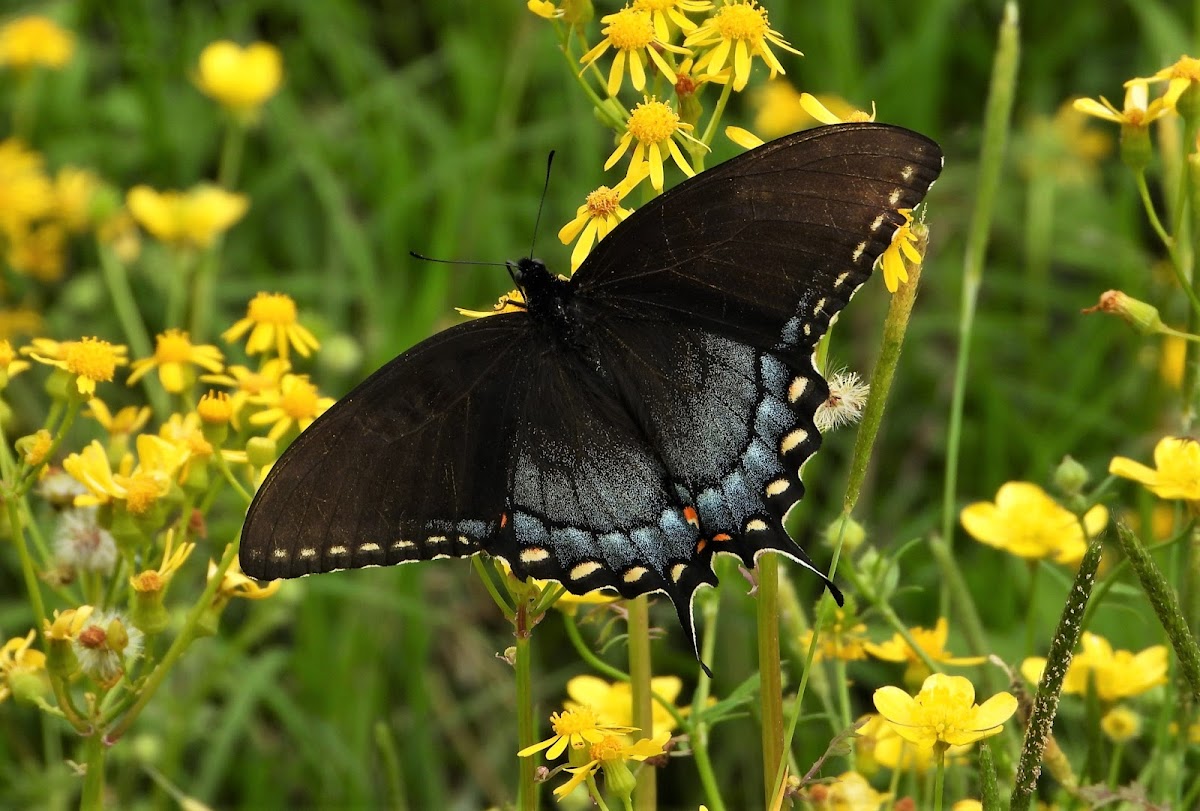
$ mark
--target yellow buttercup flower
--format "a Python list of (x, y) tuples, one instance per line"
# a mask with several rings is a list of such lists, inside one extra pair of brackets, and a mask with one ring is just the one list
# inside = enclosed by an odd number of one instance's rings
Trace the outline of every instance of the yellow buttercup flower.
[(1098, 101), (1090, 98), (1078, 98), (1073, 103), (1075, 109), (1083, 113), (1127, 127), (1141, 129), (1170, 112), (1170, 108), (1163, 98), (1156, 99), (1152, 102), (1148, 101), (1147, 80), (1135, 80), (1126, 84), (1126, 93), (1123, 109), (1119, 110), (1102, 95)]
[(39, 15), (31, 15), (12, 20), (0, 27), (0, 64), (22, 69), (38, 66), (57, 69), (66, 65), (70, 60), (74, 50), (74, 36), (50, 19)]
[(94, 395), (97, 382), (107, 382), (112, 380), (117, 366), (126, 365), (127, 348), (122, 345), (114, 345), (98, 338), (84, 338), (80, 341), (58, 342), (47, 339), (34, 339), (30, 347), (24, 347), (21, 351), (39, 362), (65, 370), (76, 377), (76, 386), (79, 393), (90, 398)]
[(90, 170), (69, 166), (60, 169), (54, 179), (54, 199), (55, 213), (66, 229), (74, 233), (80, 233), (88, 228), (92, 220), (92, 205), (96, 194), (100, 189), (100, 180), (96, 174)]
[(10, 138), (0, 142), (0, 229), (7, 238), (13, 239), (26, 232), (32, 222), (48, 215), (52, 212), (55, 200), (52, 182), (44, 173), (41, 155), (29, 149), (19, 140)]
[(836, 107), (836, 112), (815, 96), (806, 92), (800, 95), (799, 103), (804, 112), (818, 123), (829, 125), (848, 122), (874, 122), (876, 113), (872, 104), (872, 112), (868, 113), (853, 107), (843, 100), (835, 97), (827, 97), (828, 101)]
[(590, 252), (593, 245), (606, 237), (619, 224), (633, 212), (622, 207), (621, 202), (640, 181), (644, 175), (625, 179), (614, 188), (601, 186), (587, 195), (585, 203), (578, 208), (576, 217), (559, 231), (558, 236), (563, 245), (579, 238), (571, 255), (571, 271), (575, 271)]
[(189, 451), (157, 436), (140, 434), (136, 442), (138, 460), (135, 468), (132, 455), (126, 454), (115, 472), (112, 468), (105, 449), (99, 442), (94, 440), (80, 452), (69, 455), (63, 462), (63, 468), (74, 478), (88, 489), (89, 493), (75, 498), (75, 506), (96, 506), (116, 501), (124, 503), (128, 512), (134, 515), (144, 514), (161, 498), (169, 493), (176, 474), (188, 459)]
[(85, 416), (89, 416), (96, 420), (112, 438), (124, 438), (136, 433), (145, 427), (153, 413), (150, 407), (127, 406), (120, 409), (114, 415), (103, 401), (98, 398), (94, 398), (88, 402), (88, 410), (84, 412)]
[(890, 795), (878, 792), (872, 787), (866, 777), (854, 770), (842, 774), (829, 783), (816, 783), (803, 792), (804, 797), (815, 811), (878, 811), (890, 799)]
[(901, 737), (923, 748), (931, 748), (937, 745), (966, 745), (999, 733), (1004, 723), (1017, 709), (1017, 699), (1007, 692), (997, 693), (981, 705), (974, 704), (975, 691), (970, 681), (965, 678), (936, 673), (928, 676), (915, 698), (897, 687), (885, 686), (875, 691), (873, 698), (877, 710)]
[(610, 96), (616, 96), (620, 90), (627, 61), (633, 88), (640, 92), (646, 87), (645, 60), (647, 56), (672, 85), (676, 82), (675, 72), (662, 56), (660, 49), (687, 55), (687, 50), (672, 45), (667, 41), (656, 36), (654, 21), (650, 12), (631, 7), (627, 7), (600, 19), (608, 25), (602, 30), (603, 37), (597, 45), (581, 57), (580, 61), (585, 67), (591, 65), (611, 48), (616, 48), (616, 53), (610, 68), (606, 89)]
[[(909, 629), (909, 634), (921, 650), (936, 663), (960, 666), (978, 665), (986, 661), (986, 657), (955, 657), (945, 648), (948, 637), (948, 620), (944, 617), (939, 617), (934, 627), (930, 629), (916, 627)], [(914, 685), (921, 683), (929, 674), (924, 660), (908, 643), (901, 634), (895, 633), (891, 639), (879, 644), (868, 642), (864, 644), (866, 651), (876, 658), (887, 661), (908, 663), (904, 681)]]
[(517, 756), (526, 757), (547, 749), (547, 759), (554, 760), (561, 756), (568, 747), (577, 748), (600, 742), (608, 735), (623, 735), (635, 731), (633, 727), (604, 723), (591, 707), (582, 706), (574, 709), (553, 713), (550, 718), (555, 735), (548, 739), (519, 751)]
[(231, 421), (234, 427), (240, 430), (240, 416), (248, 404), (259, 401), (265, 395), (279, 391), (282, 378), (291, 368), (289, 362), (282, 358), (272, 358), (264, 363), (258, 371), (239, 365), (228, 366), (222, 375), (203, 375), (201, 381), (227, 386), (236, 389), (230, 398), (230, 407), (232, 411)]
[(906, 262), (916, 266), (921, 264), (924, 258), (917, 248), (918, 234), (913, 227), (912, 209), (898, 209), (897, 211), (904, 219), (904, 223), (899, 226), (893, 234), (891, 242), (878, 261), (883, 271), (885, 284), (889, 292), (894, 293), (898, 290), (900, 283), (906, 283), (909, 279)]
[(1154, 452), (1155, 468), (1150, 468), (1126, 457), (1116, 457), (1111, 461), (1109, 470), (1111, 474), (1137, 481), (1161, 498), (1200, 502), (1200, 443), (1190, 438), (1165, 437), (1157, 443)]
[(247, 211), (249, 203), (246, 197), (209, 184), (202, 184), (185, 192), (173, 191), (158, 191), (140, 184), (129, 191), (126, 200), (129, 211), (139, 224), (160, 241), (184, 247), (205, 248), (242, 218)]
[(273, 425), (267, 434), (270, 439), (277, 440), (294, 427), (301, 431), (305, 430), (314, 420), (328, 409), (334, 401), (331, 397), (320, 397), (317, 388), (309, 380), (307, 375), (288, 374), (283, 376), (278, 391), (265, 393), (252, 401), (267, 407), (262, 411), (253, 415), (249, 420), (252, 425)]
[(555, 796), (561, 799), (569, 795), (600, 769), (604, 770), (607, 790), (617, 796), (628, 798), (637, 782), (623, 761), (641, 761), (663, 754), (670, 735), (665, 733), (661, 735), (631, 742), (623, 737), (608, 735), (588, 746), (588, 760), (584, 765), (565, 769), (573, 776), (569, 781), (554, 789)]
[(1142, 719), (1139, 714), (1125, 706), (1119, 705), (1109, 710), (1101, 719), (1100, 724), (1101, 731), (1114, 743), (1123, 744), (1135, 738), (1140, 734), (1142, 726)]
[(16, 692), (19, 699), (22, 695), (22, 682), (28, 684), (29, 677), (36, 677), (39, 672), (45, 669), (46, 657), (44, 653), (31, 647), (37, 635), (33, 629), (25, 637), (11, 637), (0, 649), (0, 702), (4, 701)]
[(56, 222), (43, 222), (19, 234), (13, 235), (8, 246), (7, 261), (14, 271), (27, 275), (39, 281), (49, 283), (58, 281), (62, 278), (65, 268), (66, 255), (65, 250), (66, 234), (62, 225)]
[(248, 303), (247, 314), (222, 334), (223, 341), (235, 342), (249, 331), (246, 347), (247, 354), (258, 354), (274, 349), (279, 358), (288, 359), (289, 348), (293, 348), (301, 355), (306, 357), (319, 348), (319, 343), (310, 331), (298, 322), (297, 309), (294, 300), (285, 294), (260, 292)]
[(563, 11), (556, 6), (551, 0), (528, 0), (527, 5), (528, 10), (540, 17), (547, 19), (556, 19), (563, 17)]
[[(605, 723), (632, 727), (632, 692), (629, 682), (608, 682), (601, 678), (589, 675), (581, 675), (568, 680), (566, 691), (571, 700), (564, 702), (564, 709), (571, 710), (587, 707), (594, 711), (598, 719)], [(651, 678), (651, 690), (665, 701), (674, 704), (682, 689), (682, 681), (673, 675)], [(652, 701), (652, 737), (671, 732), (677, 727), (675, 719), (658, 701)]]
[(732, 55), (733, 69), (733, 89), (739, 91), (745, 88), (749, 78), (753, 58), (757, 56), (768, 66), (772, 78), (785, 72), (770, 46), (774, 45), (794, 54), (802, 55), (775, 31), (770, 28), (766, 9), (760, 7), (755, 0), (728, 1), (686, 38), (684, 44), (688, 47), (712, 48), (697, 60), (698, 67), (704, 68), (710, 75), (722, 71)]
[[(866, 647), (869, 643), (866, 637), (867, 626), (857, 620), (857, 615), (842, 608), (836, 608), (829, 620), (819, 620), (818, 635), (819, 640), (814, 662), (824, 659), (832, 659), (846, 661), (866, 660)], [(806, 651), (811, 644), (814, 631), (808, 630), (800, 639), (800, 647)]]
[(257, 42), (245, 48), (229, 41), (222, 40), (207, 45), (200, 55), (197, 84), (201, 91), (235, 113), (244, 114), (252, 113), (279, 90), (283, 78), (282, 58), (277, 48), (269, 43)]
[(959, 519), (967, 532), (981, 542), (1025, 558), (1052, 557), (1056, 562), (1070, 565), (1080, 562), (1086, 550), (1088, 538), (1096, 536), (1108, 524), (1108, 510), (1102, 505), (1095, 505), (1084, 515), (1082, 528), (1078, 518), (1060, 505), (1036, 484), (1025, 482), (1008, 482), (1001, 487), (994, 502), (976, 502), (963, 509)]
[(155, 353), (152, 357), (138, 360), (133, 362), (127, 384), (133, 385), (152, 369), (157, 368), (161, 383), (168, 392), (176, 394), (183, 392), (194, 380), (189, 367), (197, 366), (213, 373), (219, 373), (223, 367), (223, 355), (217, 347), (210, 345), (195, 345), (191, 343), (188, 333), (177, 329), (170, 329), (157, 336)]
[(1141, 79), (1134, 79), (1127, 82), (1126, 86), (1136, 83), (1151, 83), (1165, 81), (1169, 83), (1164, 98), (1164, 103), (1173, 108), (1184, 91), (1191, 86), (1200, 85), (1200, 59), (1184, 55), (1176, 62), (1157, 72), (1153, 76)]
[[(1082, 635), (1080, 652), (1073, 657), (1063, 681), (1063, 693), (1086, 694), (1090, 684), (1094, 683), (1097, 697), (1103, 702), (1112, 702), (1139, 695), (1167, 681), (1168, 651), (1165, 645), (1155, 645), (1136, 653), (1125, 650), (1114, 650), (1109, 642), (1097, 634), (1086, 632)], [(1034, 684), (1040, 681), (1046, 660), (1040, 657), (1029, 657), (1021, 664), (1021, 673)]]
[(693, 126), (681, 121), (677, 113), (667, 104), (648, 97), (632, 111), (626, 129), (617, 146), (606, 162), (604, 167), (607, 171), (623, 156), (633, 142), (637, 141), (626, 177), (628, 181), (635, 183), (648, 174), (656, 191), (662, 191), (664, 184), (663, 164), (666, 152), (686, 176), (693, 177), (695, 173), (676, 143), (676, 139), (687, 139), (697, 144), (701, 144), (689, 134)]
[[(858, 757), (859, 768), (867, 771), (877, 765), (896, 771), (914, 771), (918, 774), (924, 774), (935, 766), (933, 749), (919, 747), (899, 735), (892, 726), (880, 715), (872, 714), (858, 730), (854, 743)], [(970, 751), (971, 744), (961, 746), (950, 746), (945, 753), (947, 764), (960, 760)]]

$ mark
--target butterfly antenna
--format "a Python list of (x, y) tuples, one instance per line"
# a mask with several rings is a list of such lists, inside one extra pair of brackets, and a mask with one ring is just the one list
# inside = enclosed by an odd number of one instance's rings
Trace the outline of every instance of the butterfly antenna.
[(543, 191), (539, 205), (537, 216), (535, 220), (535, 226), (528, 259), (533, 260), (534, 247), (536, 243), (537, 234), (550, 180), (552, 163), (555, 155), (555, 151), (551, 150), (548, 155), (545, 179)]
[(429, 257), (414, 251), (409, 251), (409, 255), (420, 260), (436, 263), (462, 265), (486, 266), (495, 267), (505, 267), (507, 263), (499, 262), (489, 262), (458, 260), (452, 260)]

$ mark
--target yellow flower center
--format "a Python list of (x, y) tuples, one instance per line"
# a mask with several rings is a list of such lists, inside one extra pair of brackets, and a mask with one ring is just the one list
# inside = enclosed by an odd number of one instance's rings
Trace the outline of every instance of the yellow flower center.
[(316, 387), (305, 379), (296, 379), (295, 383), (284, 391), (280, 401), (280, 406), (292, 419), (301, 419), (317, 416), (319, 395)]
[(608, 27), (603, 32), (616, 48), (625, 51), (634, 51), (646, 48), (654, 39), (654, 29), (650, 14), (645, 11), (626, 8), (611, 16)]
[(627, 127), (629, 132), (642, 144), (658, 144), (668, 140), (679, 128), (679, 116), (665, 103), (653, 100), (638, 104), (631, 114)]
[(132, 579), (132, 586), (134, 590), (142, 593), (157, 592), (161, 591), (165, 585), (164, 578), (156, 571), (152, 570), (148, 570), (140, 573)]
[(85, 338), (80, 341), (68, 343), (65, 353), (66, 368), (69, 372), (99, 382), (111, 381), (114, 375), (117, 359), (114, 346), (106, 341), (94, 338)]
[(148, 473), (140, 472), (132, 475), (126, 483), (126, 507), (131, 514), (138, 515), (144, 514), (162, 494), (158, 477)]
[(589, 216), (596, 219), (605, 218), (614, 214), (619, 207), (620, 197), (617, 191), (606, 186), (601, 186), (587, 195), (586, 204)]
[(624, 744), (622, 740), (615, 736), (608, 735), (598, 742), (591, 745), (589, 753), (593, 760), (605, 761), (618, 760), (623, 759), (624, 751)]
[(872, 114), (857, 109), (847, 115), (844, 119), (845, 122), (870, 122), (873, 120)]
[(285, 294), (277, 294), (259, 293), (250, 301), (248, 309), (248, 318), (256, 323), (263, 324), (290, 325), (295, 323), (297, 319), (297, 312), (295, 302)]
[(193, 347), (189, 339), (188, 334), (177, 329), (169, 329), (165, 333), (158, 335), (156, 341), (155, 360), (159, 363), (186, 363), (191, 356)]
[(555, 733), (559, 736), (566, 736), (577, 735), (586, 730), (594, 729), (598, 725), (598, 720), (593, 710), (588, 707), (580, 707), (575, 709), (552, 715), (551, 720)]
[(723, 39), (732, 41), (741, 40), (756, 44), (761, 43), (769, 29), (765, 9), (756, 8), (752, 0), (750, 3), (723, 6), (715, 16), (715, 23), (718, 31)]

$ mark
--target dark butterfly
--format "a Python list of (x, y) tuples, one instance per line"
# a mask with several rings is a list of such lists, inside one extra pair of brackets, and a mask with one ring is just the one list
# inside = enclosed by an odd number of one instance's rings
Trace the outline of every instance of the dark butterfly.
[(505, 559), (518, 576), (557, 580), (576, 595), (607, 586), (626, 597), (664, 591), (694, 643), (691, 601), (698, 586), (717, 583), (710, 563), (715, 552), (735, 553), (749, 567), (762, 550), (778, 551), (825, 577), (784, 530), (783, 517), (803, 493), (799, 469), (822, 442), (812, 418), (829, 393), (811, 360), (818, 338), (866, 279), (908, 210), (919, 204), (942, 168), (941, 149), (927, 137), (896, 127), (862, 122), (824, 127), (780, 138), (702, 173), (646, 204), (601, 241), (569, 281), (554, 276), (537, 260), (523, 259), (508, 267), (526, 300), (525, 311), (494, 315), (447, 329), (392, 360), (325, 413), (281, 456), (250, 506), (241, 541), (241, 566), (248, 575), (266, 579), (483, 552)]

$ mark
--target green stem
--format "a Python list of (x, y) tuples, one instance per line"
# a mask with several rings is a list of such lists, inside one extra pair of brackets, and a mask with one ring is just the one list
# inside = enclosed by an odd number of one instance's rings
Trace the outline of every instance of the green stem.
[(227, 190), (231, 190), (236, 187), (244, 149), (246, 129), (242, 122), (231, 116), (228, 123), (223, 141), (217, 179), (218, 185)]
[[(97, 249), (102, 274), (112, 300), (115, 313), (134, 356), (140, 358), (150, 357), (154, 348), (133, 295), (125, 267), (117, 258), (112, 249), (101, 241), (97, 239)], [(141, 379), (147, 396), (157, 416), (164, 417), (171, 412), (165, 391), (148, 375)]]
[[(847, 674), (846, 661), (840, 658), (836, 658), (833, 663), (835, 683), (837, 686), (840, 729), (849, 729), (853, 723), (851, 698), (849, 693), (850, 681)], [(850, 747), (845, 754), (847, 762), (847, 768), (852, 771), (856, 770), (856, 752), (855, 747)]]
[[(652, 711), (651, 684), (652, 670), (648, 598), (644, 595), (627, 602), (628, 616), (629, 671), (632, 696), (632, 711), (633, 725), (639, 729), (639, 738), (652, 738)], [(634, 794), (634, 804), (637, 811), (654, 811), (657, 805), (656, 769), (640, 769), (637, 778), (637, 784)]]
[(599, 811), (610, 811), (596, 783), (593, 775), (589, 775), (586, 779), (586, 783), (590, 796), (596, 804)]
[(1027, 604), (1025, 608), (1026, 617), (1025, 626), (1025, 655), (1032, 655), (1034, 649), (1035, 637), (1038, 621), (1042, 619), (1037, 610), (1037, 590), (1041, 564), (1037, 559), (1029, 561), (1030, 579), (1028, 591)]
[(186, 297), (193, 256), (189, 250), (181, 247), (171, 247), (171, 266), (168, 270), (167, 285), (168, 285), (164, 324), (169, 328), (183, 328), (187, 302)]
[[(733, 81), (725, 82), (720, 96), (707, 125), (704, 132), (703, 137), (699, 139), (706, 147), (710, 147), (715, 134), (716, 128), (723, 114), (723, 112), (731, 96), (732, 87)], [(702, 166), (695, 167), (697, 172), (701, 171)]]
[(1010, 811), (1028, 811), (1040, 772), (1044, 752), (1051, 734), (1061, 692), (1062, 683), (1081, 633), (1080, 619), (1091, 595), (1103, 547), (1102, 541), (1096, 537), (1090, 543), (1080, 564), (1066, 604), (1058, 622), (1027, 726), (1010, 801)]
[[(1000, 178), (1002, 173), (1019, 61), (1019, 16), (1016, 1), (1007, 0), (1000, 28), (984, 122), (983, 141), (975, 206), (971, 217), (964, 260), (964, 271), (959, 317), (958, 354), (955, 366), (952, 401), (947, 440), (947, 457), (943, 488), (941, 535), (947, 544), (953, 544), (958, 470), (971, 338)], [(944, 616), (948, 595), (944, 591), (941, 599)]]
[(97, 728), (85, 740), (85, 759), (86, 767), (80, 803), (80, 811), (104, 811), (105, 764), (106, 746), (103, 732)]
[(46, 619), (45, 607), (35, 566), (27, 545), (26, 536), (21, 519), (20, 499), (14, 496), (5, 498), (11, 534), (16, 547), (31, 607), (33, 611), (36, 628), (41, 632), (44, 627)]
[[(116, 740), (126, 732), (152, 698), (178, 660), (194, 640), (200, 619), (210, 607), (226, 572), (237, 556), (240, 541), (236, 540), (227, 546), (215, 572), (209, 579), (205, 589), (189, 612), (182, 627), (160, 662), (149, 675), (141, 688), (136, 700), (108, 735), (109, 739)], [(106, 721), (112, 720), (111, 715)]]
[(945, 771), (945, 753), (946, 745), (939, 743), (935, 745), (936, 770), (935, 775), (934, 800), (934, 811), (941, 811), (943, 804), (944, 783)]
[[(532, 638), (527, 615), (528, 601), (522, 601), (515, 614), (516, 640), (514, 666), (516, 687), (518, 751), (535, 744), (537, 731), (532, 693)], [(535, 779), (535, 773), (541, 754), (518, 758), (519, 772), (517, 807), (520, 811), (536, 811), (539, 805), (539, 794)]]
[[(692, 698), (693, 718), (697, 719), (691, 726), (691, 737), (694, 762), (705, 794), (706, 804), (710, 811), (725, 811), (725, 807), (708, 752), (709, 727), (703, 716), (703, 708), (707, 706), (711, 687), (711, 678), (702, 671), (698, 677), (697, 686)], [(700, 612), (704, 622), (704, 630), (701, 642), (701, 661), (712, 661), (716, 645), (719, 607), (719, 592), (703, 599)]]
[(779, 556), (768, 552), (757, 559), (757, 593), (756, 602), (758, 667), (761, 680), (760, 693), (762, 758), (765, 784), (765, 796), (769, 802), (776, 788), (775, 776), (779, 768), (784, 764), (782, 690), (782, 669), (780, 656), (779, 609)]
[[(207, 338), (214, 308), (215, 286), (218, 269), (221, 240), (218, 236), (205, 251), (193, 273), (192, 286), (191, 315), (189, 333), (192, 342), (198, 344), (203, 343)], [(172, 325), (177, 322), (167, 322)]]
[[(936, 538), (929, 539), (929, 547), (939, 567), (942, 577), (944, 593), (955, 608), (953, 613), (958, 619), (969, 648), (974, 655), (985, 655), (989, 650), (986, 634), (972, 595), (948, 542), (950, 535), (945, 540)], [(994, 692), (994, 670), (984, 668), (981, 672), (980, 679), (988, 692)]]
[(1178, 599), (1165, 577), (1134, 533), (1122, 523), (1118, 522), (1117, 531), (1122, 547), (1141, 583), (1143, 590), (1148, 598), (1178, 657), (1180, 670), (1191, 691), (1193, 700), (1200, 701), (1200, 649), (1195, 636), (1189, 628)]

